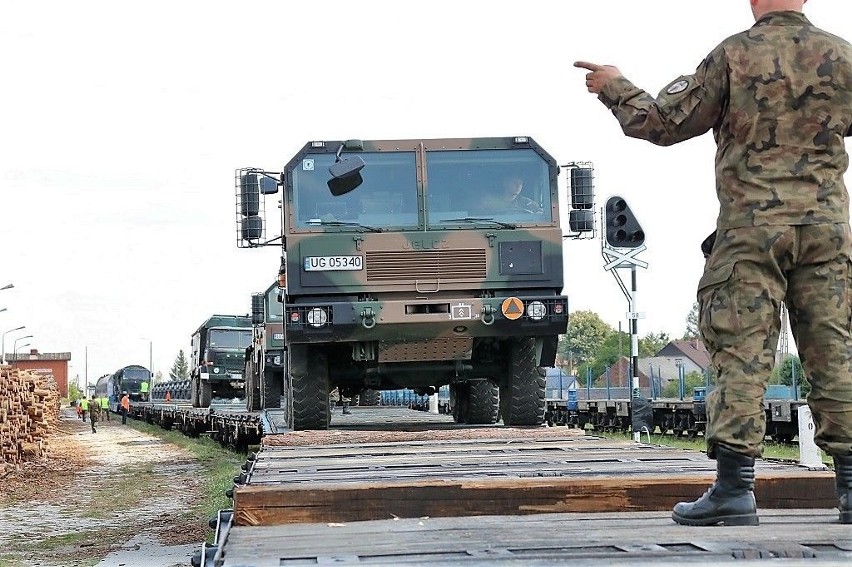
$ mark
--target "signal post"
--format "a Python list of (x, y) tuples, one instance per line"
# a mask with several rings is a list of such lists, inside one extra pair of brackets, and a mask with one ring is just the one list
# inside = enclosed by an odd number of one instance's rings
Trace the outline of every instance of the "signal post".
[[(648, 263), (638, 258), (639, 253), (645, 250), (645, 233), (626, 201), (621, 196), (614, 196), (608, 199), (603, 214), (602, 255), (605, 261), (604, 269), (611, 272), (628, 301), (628, 309), (627, 317), (630, 321), (631, 343), (631, 368), (630, 372), (631, 396), (633, 423), (637, 423), (636, 403), (642, 399), (640, 391), (638, 372), (638, 319), (644, 315), (637, 310), (637, 267), (648, 268)], [(629, 290), (617, 270), (621, 268), (629, 268), (631, 272), (631, 284)], [(640, 442), (641, 432), (634, 424), (633, 431), (634, 441)]]

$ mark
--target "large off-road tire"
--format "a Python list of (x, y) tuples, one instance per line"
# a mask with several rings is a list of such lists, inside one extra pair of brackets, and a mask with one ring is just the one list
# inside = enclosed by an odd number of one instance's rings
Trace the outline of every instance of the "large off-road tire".
[[(291, 372), (290, 378), (292, 386), (292, 406), (293, 428), (297, 430), (324, 430), (328, 428), (330, 422), (329, 393), (329, 371), (327, 358), (325, 354), (318, 350), (306, 349), (289, 349), (289, 357), (290, 368), (306, 368), (306, 372)], [(294, 360), (295, 356), (307, 356), (307, 361)]]
[(261, 409), (260, 390), (256, 373), (253, 356), (245, 364), (244, 373), (245, 385), (246, 407), (247, 411), (257, 411)]
[(212, 384), (209, 380), (199, 380), (199, 388), (198, 399), (199, 407), (205, 408), (210, 407), (212, 399), (212, 393), (213, 389)]
[(281, 406), (281, 402), (284, 378), (283, 371), (276, 369), (274, 370), (266, 369), (263, 374), (261, 392), (261, 404), (264, 409), (279, 409)]
[(190, 379), (190, 400), (193, 407), (201, 407), (199, 404), (199, 387), (200, 377), (195, 376)]
[(449, 386), (450, 392), (450, 402), (451, 412), (455, 423), (459, 424), (463, 424), (467, 422), (469, 397), (469, 386), (466, 382), (461, 384), (452, 384)]
[(493, 424), (498, 421), (500, 408), (499, 399), (499, 386), (490, 380), (488, 379), (468, 382), (468, 398), (466, 423), (473, 424)]
[(358, 406), (377, 406), (381, 405), (381, 392), (377, 390), (369, 389), (365, 389), (361, 391), (358, 397)]
[(536, 366), (535, 362), (535, 340), (531, 338), (512, 339), (509, 346), (509, 371), (505, 382), (501, 384), (500, 392), (501, 412), (504, 425), (510, 426), (529, 425), (540, 425), (544, 423), (546, 407), (546, 381), (544, 369)]

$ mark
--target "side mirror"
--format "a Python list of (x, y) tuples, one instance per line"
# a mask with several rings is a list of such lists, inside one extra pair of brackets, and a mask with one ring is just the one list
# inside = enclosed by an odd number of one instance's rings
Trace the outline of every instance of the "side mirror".
[(329, 173), (333, 176), (328, 182), (329, 189), (334, 196), (340, 196), (353, 190), (359, 186), (363, 181), (360, 171), (365, 165), (364, 159), (357, 155), (352, 155), (341, 158), (341, 153), (344, 147), (343, 143), (338, 150), (335, 163), (329, 167)]
[(260, 177), (260, 193), (264, 195), (270, 195), (278, 193), (278, 182), (274, 178), (268, 177), (264, 175)]

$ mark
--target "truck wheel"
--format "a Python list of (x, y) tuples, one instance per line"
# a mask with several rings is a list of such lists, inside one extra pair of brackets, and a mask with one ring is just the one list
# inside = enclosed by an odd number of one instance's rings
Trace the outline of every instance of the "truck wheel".
[(453, 418), (455, 423), (460, 424), (466, 423), (468, 418), (469, 386), (466, 382), (462, 384), (450, 384), (450, 405)]
[(381, 392), (377, 390), (369, 389), (365, 389), (359, 394), (358, 405), (361, 406), (377, 406), (381, 405)]
[(493, 424), (498, 421), (500, 408), (499, 401), (499, 387), (489, 379), (468, 382), (468, 413), (466, 422), (470, 424)]
[(253, 358), (246, 362), (244, 375), (245, 383), (246, 407), (247, 411), (256, 411), (260, 410), (260, 393), (257, 378), (255, 374), (255, 367)]
[(263, 375), (262, 396), (262, 407), (265, 409), (277, 409), (281, 407), (282, 388), (284, 379), (283, 372), (276, 370), (265, 370)]
[(206, 408), (210, 406), (212, 399), (212, 383), (208, 380), (199, 380), (199, 392), (198, 399), (199, 407)]
[(501, 410), (504, 425), (510, 426), (523, 425), (540, 425), (544, 423), (546, 404), (546, 380), (544, 370), (535, 365), (535, 340), (531, 338), (513, 339), (509, 346), (509, 371), (506, 383), (500, 388)]
[[(295, 430), (323, 430), (328, 429), (330, 418), (329, 403), (329, 374), (328, 363), (326, 355), (318, 350), (308, 349), (299, 349), (307, 357), (306, 366), (308, 372), (291, 374), (293, 426)], [(289, 357), (294, 357), (297, 349), (290, 349)], [(304, 361), (296, 366), (305, 366)]]
[(190, 379), (190, 400), (193, 407), (199, 407), (199, 389), (198, 385), (200, 380), (197, 376)]

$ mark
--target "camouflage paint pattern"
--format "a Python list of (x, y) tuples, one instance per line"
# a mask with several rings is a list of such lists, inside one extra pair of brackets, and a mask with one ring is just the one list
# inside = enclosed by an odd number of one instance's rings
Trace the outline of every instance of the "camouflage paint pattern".
[(852, 453), (852, 257), (852, 240), (848, 223), (812, 225), (744, 227), (717, 231), (716, 241), (699, 284), (699, 328), (718, 374), (718, 386), (707, 398), (708, 423), (706, 433), (709, 448), (720, 443), (738, 452), (756, 457), (760, 456), (766, 428), (763, 398), (773, 365), (780, 329), (780, 303), (786, 300), (789, 311), (792, 331), (811, 391), (807, 399), (816, 425), (815, 440), (821, 448), (832, 454)]
[(679, 77), (662, 90), (656, 99), (623, 77), (608, 83), (599, 96), (619, 120), (626, 135), (669, 146), (713, 130), (716, 141), (716, 189), (721, 208), (716, 228), (849, 222), (849, 199), (842, 177), (849, 163), (843, 142), (852, 127), (852, 48), (848, 43), (813, 26), (801, 12), (778, 12), (765, 15), (751, 29), (726, 39), (707, 56), (693, 75)]
[(751, 29), (726, 39), (703, 60), (694, 74), (675, 79), (655, 98), (621, 77), (605, 85), (598, 98), (613, 112), (627, 135), (667, 146), (712, 131), (716, 141), (716, 190), (720, 204), (716, 240), (698, 290), (701, 332), (719, 376), (719, 387), (708, 400), (708, 452), (712, 456), (717, 443), (752, 456), (760, 456), (765, 428), (762, 400), (772, 366), (779, 333), (779, 305), (784, 300), (789, 306), (794, 337), (812, 390), (808, 400), (817, 426), (816, 443), (831, 454), (852, 453), (852, 306), (850, 274), (849, 200), (843, 177), (849, 163), (843, 137), (852, 135), (852, 47), (845, 41), (815, 27), (800, 12), (777, 12), (764, 15)]
[[(414, 152), (411, 192), (417, 194), (417, 227), (383, 226), (381, 233), (357, 226), (307, 226), (298, 222), (293, 187), (294, 170), (305, 167), (303, 160), (336, 152), (343, 142), (308, 143), (285, 167), (282, 179), (285, 190), (282, 209), (287, 283), (284, 310), (285, 337), (287, 345), (311, 344), (331, 348), (332, 385), (363, 381), (367, 368), (383, 362), (406, 363), (408, 368), (394, 370), (394, 379), (407, 380), (406, 386), (446, 385), (459, 371), (429, 363), (457, 361), (475, 365), (480, 341), (496, 341), (520, 337), (538, 337), (541, 342), (539, 363), (552, 366), (557, 336), (566, 331), (568, 315), (567, 298), (560, 294), (563, 286), (562, 233), (559, 220), (558, 165), (531, 139), (501, 138), (363, 141), (345, 142), (344, 155), (363, 152)], [(438, 226), (425, 226), (430, 185), (427, 171), (430, 152), (468, 151), (474, 164), (479, 151), (494, 152), (534, 151), (545, 172), (551, 208), (535, 219), (508, 224), (481, 222), (442, 223)], [(363, 269), (354, 270), (307, 271), (304, 265), (306, 257), (355, 256), (363, 258)], [(547, 315), (537, 322), (528, 315), (525, 308), (535, 299), (547, 306)], [(318, 307), (325, 311), (329, 322), (317, 327), (307, 324), (307, 312)], [(504, 314), (503, 303), (512, 296), (520, 299), (520, 313)], [(476, 200), (475, 188), (461, 185), (454, 196)], [(370, 345), (363, 360), (352, 361), (354, 345)], [(494, 362), (491, 366), (468, 371), (468, 375), (495, 376)], [(488, 160), (483, 159), (479, 167), (488, 169)]]

